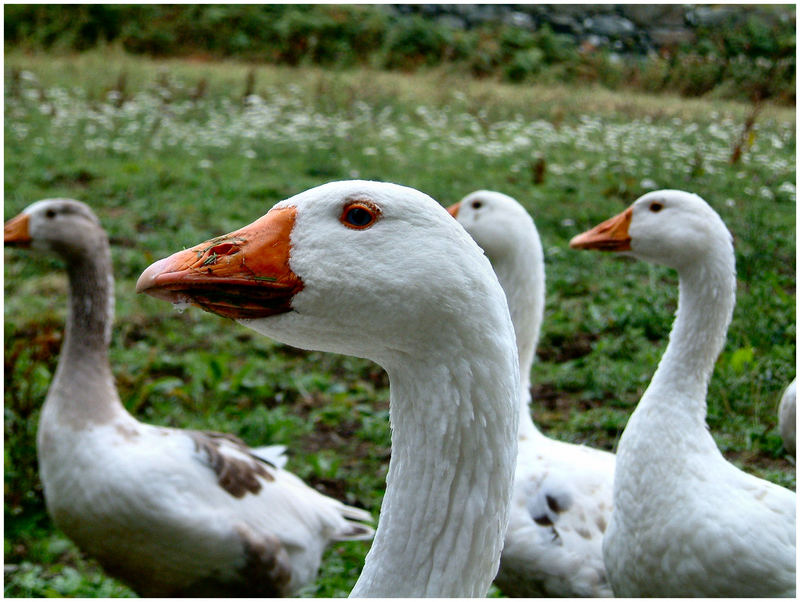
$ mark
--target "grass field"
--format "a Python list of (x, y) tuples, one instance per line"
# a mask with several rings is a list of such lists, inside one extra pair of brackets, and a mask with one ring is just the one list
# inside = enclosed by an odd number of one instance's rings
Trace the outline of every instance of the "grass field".
[[(744, 130), (750, 106), (582, 89), (506, 85), (462, 79), (442, 70), (410, 76), (362, 71), (339, 72), (183, 61), (155, 62), (118, 55), (33, 56), (5, 53), (5, 220), (39, 198), (67, 196), (92, 204), (112, 239), (118, 311), (110, 355), (121, 397), (136, 418), (157, 424), (230, 431), (252, 444), (283, 443), (290, 448), (289, 468), (321, 491), (378, 514), (389, 455), (388, 382), (381, 368), (364, 360), (290, 349), (198, 309), (179, 314), (159, 300), (133, 294), (136, 278), (154, 259), (251, 222), (283, 198), (329, 180), (360, 178), (392, 181), (419, 188), (446, 205), (479, 188), (497, 189), (517, 198), (533, 215), (544, 242), (547, 267), (547, 309), (534, 371), (534, 420), (552, 437), (612, 449), (664, 350), (677, 298), (677, 275), (667, 269), (567, 248), (571, 236), (618, 212), (647, 189), (680, 188), (698, 192), (719, 212), (736, 238), (738, 301), (726, 344), (709, 389), (708, 423), (723, 454), (743, 469), (795, 489), (795, 461), (786, 456), (775, 427), (779, 394), (795, 373), (795, 109), (764, 107), (751, 130)], [(132, 596), (131, 591), (106, 576), (54, 528), (46, 514), (36, 471), (35, 432), (39, 411), (56, 365), (66, 309), (66, 279), (58, 262), (7, 251), (4, 258), (5, 426), (5, 595), (10, 596)], [(327, 554), (320, 578), (303, 596), (344, 596), (357, 578), (369, 543), (334, 545)], [(741, 160), (732, 165), (731, 154), (742, 140)]]

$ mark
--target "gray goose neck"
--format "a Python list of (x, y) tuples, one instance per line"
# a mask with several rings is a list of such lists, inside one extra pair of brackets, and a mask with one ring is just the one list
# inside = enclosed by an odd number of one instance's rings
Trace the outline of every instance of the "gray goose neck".
[(66, 257), (69, 282), (69, 307), (64, 340), (55, 376), (47, 397), (47, 402), (60, 422), (79, 428), (91, 423), (95, 424), (108, 422), (121, 414), (126, 414), (117, 393), (109, 363), (108, 354), (113, 316), (113, 281), (110, 250), (107, 239), (103, 236), (90, 252), (76, 253)]

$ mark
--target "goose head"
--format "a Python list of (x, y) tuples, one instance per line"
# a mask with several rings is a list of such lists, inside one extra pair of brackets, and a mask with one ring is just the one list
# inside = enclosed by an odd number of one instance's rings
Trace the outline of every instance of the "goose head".
[(261, 333), (294, 346), (366, 357), (380, 363), (389, 352), (419, 353), (433, 340), (451, 339), (451, 318), (472, 311), (470, 300), (482, 294), (496, 297), (502, 294), (490, 266), (475, 243), (435, 200), (417, 190), (389, 183), (362, 181), (343, 181), (321, 185), (278, 203), (264, 216), (248, 226), (173, 255), (152, 265), (141, 275), (136, 290), (177, 303), (187, 303), (233, 319)]
[(69, 260), (71, 257), (90, 255), (106, 240), (106, 236), (97, 218), (88, 206), (78, 201), (70, 199), (45, 199), (31, 204), (21, 213), (4, 224), (4, 245), (29, 248), (61, 256)]
[[(484, 190), (478, 190), (466, 196), (459, 202), (451, 206), (448, 210), (486, 253), (505, 292), (516, 334), (524, 395), (527, 400), (530, 370), (543, 319), (545, 300), (545, 276), (544, 255), (540, 237), (532, 218), (521, 204), (511, 197), (499, 192)], [(526, 424), (530, 421), (528, 409), (525, 402), (523, 420)]]
[(724, 223), (717, 213), (699, 195), (679, 190), (658, 190), (643, 195), (622, 213), (575, 237), (570, 242), (570, 247), (578, 249), (591, 249), (621, 252), (649, 262), (665, 265), (680, 271), (713, 254), (722, 249), (732, 256), (732, 238)]
[[(532, 219), (525, 209), (513, 198), (500, 192), (485, 190), (479, 190), (469, 194), (456, 204), (450, 206), (448, 210), (461, 224), (484, 251), (494, 265), (514, 257), (520, 246), (529, 246), (532, 239), (538, 239)], [(541, 260), (541, 245), (539, 244), (538, 255), (534, 260)]]

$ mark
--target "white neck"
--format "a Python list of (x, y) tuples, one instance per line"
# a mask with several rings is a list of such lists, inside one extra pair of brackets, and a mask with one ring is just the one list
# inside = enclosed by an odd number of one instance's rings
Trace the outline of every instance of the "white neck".
[[(658, 423), (658, 430), (665, 435), (662, 444), (672, 440), (693, 441), (704, 449), (717, 449), (706, 427), (706, 400), (708, 383), (713, 372), (715, 362), (724, 345), (735, 302), (735, 268), (732, 248), (728, 244), (696, 264), (686, 267), (679, 272), (679, 303), (668, 346), (648, 387), (631, 419)], [(679, 430), (674, 438), (667, 434)], [(622, 453), (625, 436), (619, 445)]]
[(378, 528), (362, 573), (351, 595), (357, 597), (484, 597), (497, 571), (507, 521), (516, 454), (517, 418), (512, 406), (518, 398), (517, 363), (508, 348), (484, 339), (481, 354), (431, 358), (407, 355), (387, 366), (391, 384), (392, 454)]
[(526, 246), (520, 245), (518, 252), (512, 252), (500, 259), (492, 259), (492, 266), (505, 293), (515, 332), (520, 366), (520, 388), (521, 392), (519, 408), (520, 417), (519, 434), (520, 438), (528, 438), (543, 437), (531, 418), (530, 373), (534, 360), (544, 314), (545, 300), (545, 273), (541, 243), (537, 236), (525, 238)]
[(103, 423), (126, 413), (118, 397), (108, 359), (108, 352), (114, 303), (110, 253), (106, 240), (103, 245), (90, 254), (83, 254), (69, 258), (67, 267), (70, 291), (68, 316), (64, 339), (56, 372), (48, 394), (42, 416), (43, 425), (51, 418), (60, 425), (66, 424), (78, 429), (89, 423)]

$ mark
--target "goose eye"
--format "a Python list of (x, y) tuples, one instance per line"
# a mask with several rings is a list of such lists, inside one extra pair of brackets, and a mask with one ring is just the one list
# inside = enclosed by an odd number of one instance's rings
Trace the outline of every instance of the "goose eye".
[(56, 211), (53, 209), (48, 209), (45, 214), (47, 218), (51, 219), (55, 217), (56, 215)]
[(363, 203), (356, 203), (345, 206), (340, 221), (346, 226), (355, 229), (365, 229), (371, 226), (377, 219), (379, 215), (379, 211), (376, 207)]
[(482, 201), (476, 200), (472, 202), (472, 208), (477, 210), (480, 209), (483, 205)]
[(662, 203), (658, 202), (654, 202), (650, 204), (649, 208), (651, 212), (657, 212), (661, 211), (664, 207)]

